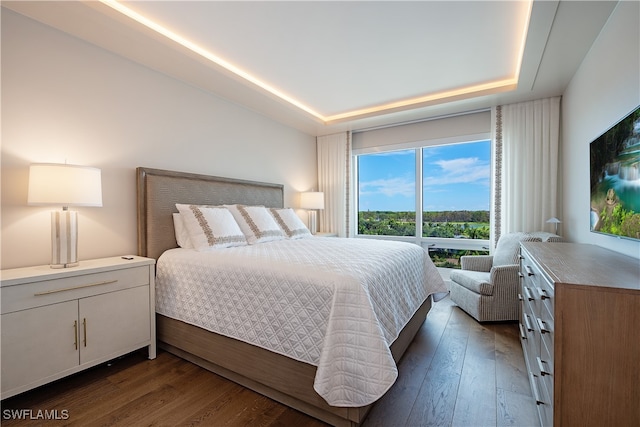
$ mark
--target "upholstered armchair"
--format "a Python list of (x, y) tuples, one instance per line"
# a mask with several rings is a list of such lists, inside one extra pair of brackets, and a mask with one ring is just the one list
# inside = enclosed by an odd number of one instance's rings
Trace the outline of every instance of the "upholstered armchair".
[(461, 256), (461, 270), (453, 270), (450, 274), (450, 299), (463, 310), (480, 322), (519, 320), (520, 306), (518, 299), (519, 285), (519, 250), (520, 242), (531, 241), (547, 241), (551, 237), (537, 233), (514, 232), (505, 234), (500, 237), (493, 255)]

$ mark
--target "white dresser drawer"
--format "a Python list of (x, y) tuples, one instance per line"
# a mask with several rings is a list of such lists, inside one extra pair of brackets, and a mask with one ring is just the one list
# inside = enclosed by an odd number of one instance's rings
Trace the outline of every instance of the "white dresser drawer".
[(555, 303), (555, 294), (553, 286), (551, 285), (546, 276), (542, 276), (538, 284), (539, 286), (537, 290), (543, 305), (545, 306), (550, 313), (554, 313)]
[(538, 377), (536, 378), (539, 390), (541, 401), (537, 406), (542, 426), (553, 426), (553, 399), (552, 394), (548, 394), (548, 390), (553, 388), (553, 382), (549, 380), (549, 377)]
[(111, 292), (137, 286), (149, 284), (149, 268), (145, 266), (93, 273), (58, 279), (53, 279), (2, 287), (1, 309), (3, 314), (85, 297), (102, 293)]
[(547, 345), (550, 350), (554, 348), (554, 330), (555, 324), (553, 315), (548, 311), (545, 306), (541, 311), (538, 316), (536, 320), (539, 332), (540, 330), (541, 341)]

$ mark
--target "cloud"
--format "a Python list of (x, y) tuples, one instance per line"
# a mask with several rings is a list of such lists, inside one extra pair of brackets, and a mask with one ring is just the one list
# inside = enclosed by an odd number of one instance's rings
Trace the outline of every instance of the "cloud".
[(403, 155), (401, 156), (410, 155), (415, 155), (415, 149), (409, 149), (409, 150), (387, 151), (368, 154), (366, 155), (371, 156), (385, 157), (388, 156), (396, 156)]
[(360, 196), (367, 196), (379, 194), (389, 197), (396, 196), (411, 197), (415, 197), (415, 181), (404, 177), (393, 177), (395, 178), (373, 180), (359, 183), (359, 192)]
[(435, 167), (425, 167), (425, 169), (430, 175), (424, 177), (424, 185), (429, 186), (466, 183), (480, 183), (484, 185), (489, 185), (490, 179), (490, 170), (489, 163), (476, 157), (470, 157), (466, 158), (460, 158), (445, 160), (438, 160), (429, 164)]

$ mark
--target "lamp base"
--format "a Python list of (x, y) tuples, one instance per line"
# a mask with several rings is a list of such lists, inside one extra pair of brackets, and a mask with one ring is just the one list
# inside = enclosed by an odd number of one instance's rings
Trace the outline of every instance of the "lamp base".
[(50, 267), (55, 269), (75, 267), (79, 265), (77, 253), (78, 242), (77, 239), (78, 235), (77, 218), (77, 212), (66, 210), (61, 211), (51, 211), (51, 241), (52, 247)]
[(308, 212), (309, 218), (309, 229), (312, 235), (315, 235), (317, 232), (317, 213), (315, 210), (311, 210)]
[(59, 264), (50, 264), (50, 268), (55, 269), (59, 269), (70, 268), (79, 266), (79, 262), (73, 262), (75, 263)]

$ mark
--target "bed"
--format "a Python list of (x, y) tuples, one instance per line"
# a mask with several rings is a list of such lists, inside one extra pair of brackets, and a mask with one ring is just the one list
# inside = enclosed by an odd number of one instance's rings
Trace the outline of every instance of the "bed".
[[(427, 256), (422, 265), (404, 269), (401, 257), (421, 249), (414, 245), (353, 239), (310, 237), (299, 239), (278, 239), (264, 243), (229, 248), (214, 253), (178, 248), (173, 215), (177, 212), (176, 205), (241, 205), (283, 208), (284, 198), (282, 185), (147, 168), (137, 168), (137, 198), (139, 255), (157, 259), (157, 341), (161, 348), (293, 408), (333, 425), (356, 426), (363, 421), (372, 405), (393, 383), (398, 374), (395, 366), (422, 324), (431, 306), (433, 293), (446, 292), (445, 285)], [(253, 299), (247, 314), (227, 310), (239, 298), (216, 295), (203, 302), (195, 299), (191, 283), (218, 281), (232, 292), (248, 294), (244, 287), (255, 281), (261, 294)], [(301, 331), (284, 334), (295, 313), (264, 313), (275, 308), (275, 301), (293, 298), (282, 307), (297, 307), (304, 319), (297, 321)], [(373, 283), (391, 281), (393, 277), (405, 277), (390, 286), (398, 288), (399, 312), (388, 312), (384, 301), (393, 299)], [(429, 283), (421, 285), (417, 291), (405, 283), (411, 274), (428, 277)], [(236, 322), (249, 335), (259, 339), (253, 341), (238, 333), (231, 332), (229, 324)], [(198, 317), (208, 317), (215, 325), (201, 324)], [(321, 289), (312, 296), (305, 294), (313, 285)], [(212, 283), (205, 283), (195, 293), (213, 287)], [(377, 259), (371, 265), (389, 264), (383, 268), (368, 267), (372, 259)], [(215, 272), (205, 270), (214, 262), (212, 256), (216, 258)], [(367, 260), (357, 258), (359, 253), (367, 253)], [(265, 324), (245, 327), (257, 318), (256, 322)], [(185, 268), (186, 264), (195, 269), (183, 274)], [(378, 325), (376, 319), (380, 317), (388, 319)], [(353, 310), (355, 300), (363, 306)]]

